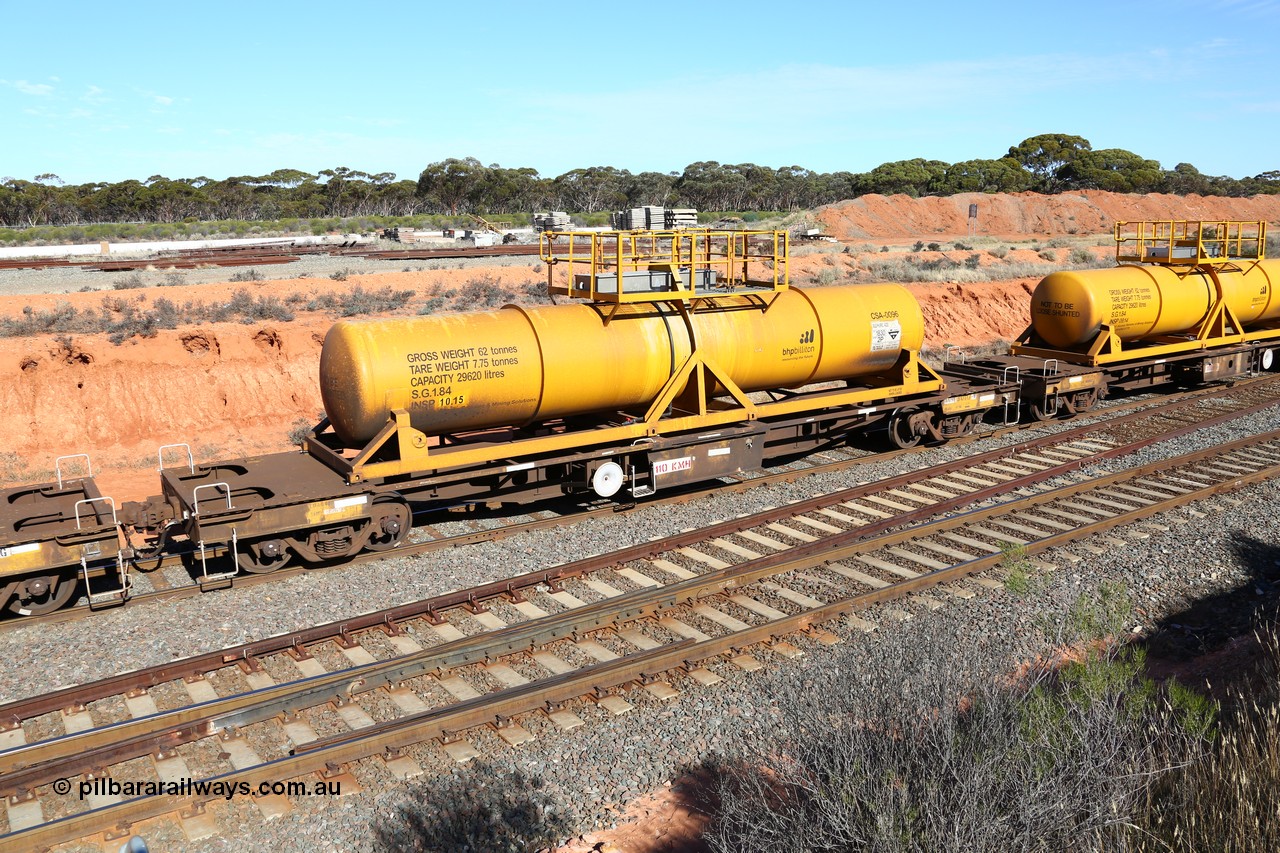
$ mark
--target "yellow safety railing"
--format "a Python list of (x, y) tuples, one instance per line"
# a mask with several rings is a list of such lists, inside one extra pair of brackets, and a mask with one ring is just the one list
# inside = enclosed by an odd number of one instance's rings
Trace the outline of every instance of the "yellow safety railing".
[[(540, 238), (540, 257), (548, 266), (548, 289), (553, 294), (617, 303), (695, 300), (734, 293), (775, 292), (789, 288), (789, 237), (786, 231), (666, 230), (662, 231), (601, 231), (543, 232)], [(552, 275), (557, 268), (563, 273), (559, 282)]]
[(1146, 263), (1181, 266), (1221, 266), (1243, 262), (1257, 262), (1265, 257), (1266, 221), (1170, 221), (1117, 222), (1114, 231), (1117, 262)]

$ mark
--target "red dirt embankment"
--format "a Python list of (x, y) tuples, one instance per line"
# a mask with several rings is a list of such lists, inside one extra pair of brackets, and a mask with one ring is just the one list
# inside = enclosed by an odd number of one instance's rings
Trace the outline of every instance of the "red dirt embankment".
[[(321, 406), (316, 380), (320, 343), (334, 317), (312, 311), (291, 322), (216, 323), (185, 327), (114, 345), (102, 334), (48, 335), (0, 339), (0, 432), (8, 439), (0, 458), (0, 482), (29, 482), (62, 454), (90, 452), (107, 488), (119, 501), (155, 492), (155, 448), (164, 443), (190, 442), (198, 461), (289, 449), (288, 432), (299, 419), (314, 423)], [(1089, 194), (1049, 197), (1030, 194), (923, 199), (871, 196), (821, 208), (816, 214), (828, 231), (853, 244), (796, 250), (791, 269), (793, 283), (849, 281), (878, 261), (905, 254), (869, 252), (857, 245), (869, 239), (899, 245), (964, 236), (969, 201), (979, 203), (979, 231), (1009, 240), (1040, 235), (1106, 235), (1116, 217), (1280, 219), (1280, 198), (1214, 199)], [(315, 278), (35, 296), (0, 296), (0, 315), (20, 316), (25, 306), (44, 311), (63, 301), (85, 311), (116, 299), (219, 302), (246, 286), (254, 295), (282, 299), (388, 286), (417, 292), (405, 311), (411, 313), (431, 295), (449, 291), (482, 276), (506, 286), (519, 287), (543, 277), (527, 266), (351, 274), (346, 282)], [(1001, 282), (909, 284), (921, 303), (928, 331), (926, 346), (971, 346), (1014, 337), (1025, 327), (1027, 297), (1037, 280), (1024, 277)], [(1035, 261), (1036, 250), (1012, 247), (1001, 261), (979, 246), (981, 269), (998, 278), (1000, 265), (1021, 256)], [(953, 260), (964, 260), (968, 250), (950, 251)], [(1101, 255), (1097, 240), (1083, 241)], [(911, 256), (924, 260), (937, 253), (922, 252)], [(1056, 262), (1065, 260), (1066, 248), (1059, 248)]]
[(142, 497), (156, 492), (156, 449), (163, 444), (189, 443), (198, 461), (286, 449), (289, 425), (302, 416), (313, 423), (321, 406), (315, 380), (320, 343), (329, 321), (315, 319), (290, 323), (220, 324), (163, 332), (138, 344), (113, 345), (102, 335), (73, 336), (70, 346), (43, 337), (0, 339), (0, 427), (8, 437), (7, 449), (21, 458), (7, 460), (12, 478), (22, 481), (25, 468), (39, 473), (51, 469), (54, 456), (87, 451), (117, 500)]
[(1117, 221), (1160, 220), (1263, 220), (1273, 224), (1280, 223), (1280, 195), (1261, 195), (1250, 198), (1120, 194), (1097, 191), (1047, 196), (1032, 193), (1000, 194), (968, 193), (945, 197), (912, 198), (904, 195), (869, 195), (818, 208), (816, 215), (827, 233), (845, 242), (868, 238), (964, 238), (968, 233), (969, 205), (978, 204), (976, 235), (1014, 239), (1038, 236), (1108, 234)]
[(1028, 309), (1029, 297), (1036, 283), (1032, 278), (1009, 281), (941, 284), (913, 284), (906, 286), (920, 303), (926, 330), (925, 347), (935, 349), (948, 345), (965, 348), (988, 345), (998, 341), (1012, 341), (1029, 325)]

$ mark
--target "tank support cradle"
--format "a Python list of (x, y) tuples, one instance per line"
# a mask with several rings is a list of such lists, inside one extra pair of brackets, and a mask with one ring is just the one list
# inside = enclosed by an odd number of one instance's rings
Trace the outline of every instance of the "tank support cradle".
[[(491, 445), (465, 445), (429, 446), (428, 435), (412, 427), (407, 405), (392, 405), (387, 422), (374, 438), (352, 457), (345, 456), (319, 437), (331, 427), (327, 418), (321, 421), (303, 441), (306, 452), (343, 475), (351, 483), (473, 466), (492, 465), (534, 455), (579, 451), (587, 447), (628, 444), (638, 439), (751, 421), (766, 417), (793, 415), (816, 410), (868, 404), (942, 391), (946, 387), (940, 376), (919, 360), (914, 352), (904, 352), (898, 363), (881, 374), (859, 378), (869, 384), (797, 395), (770, 402), (754, 403), (724, 371), (695, 351), (667, 381), (644, 415), (632, 422), (600, 428), (574, 430), (504, 443), (499, 449)], [(713, 398), (718, 387), (725, 390)]]

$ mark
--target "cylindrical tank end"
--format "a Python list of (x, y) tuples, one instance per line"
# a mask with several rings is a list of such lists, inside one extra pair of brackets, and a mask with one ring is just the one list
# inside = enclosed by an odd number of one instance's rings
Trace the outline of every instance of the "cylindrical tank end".
[(369, 380), (371, 355), (369, 351), (370, 342), (363, 325), (340, 320), (329, 329), (322, 346), (319, 369), (320, 389), (324, 410), (337, 436), (349, 446), (359, 446), (377, 433), (386, 422), (388, 414), (385, 402), (370, 400), (369, 393), (374, 386)]
[(1098, 308), (1093, 287), (1077, 273), (1069, 271), (1054, 272), (1040, 281), (1033, 293), (1031, 300), (1031, 316), (1034, 329), (1038, 336), (1051, 346), (1065, 348), (1081, 345), (1093, 339), (1100, 331), (1103, 318)]

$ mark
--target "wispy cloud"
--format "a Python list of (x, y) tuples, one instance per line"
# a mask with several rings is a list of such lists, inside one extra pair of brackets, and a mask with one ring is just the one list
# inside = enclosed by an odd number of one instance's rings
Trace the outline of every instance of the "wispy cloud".
[(80, 98), (82, 101), (93, 104), (102, 104), (111, 100), (106, 95), (106, 91), (98, 86), (90, 84)]
[(1207, 60), (1218, 59), (1247, 52), (1251, 53), (1256, 52), (1258, 46), (1223, 37), (1213, 37), (1197, 43), (1193, 46), (1195, 53), (1200, 60)]
[(1145, 81), (1171, 82), (1194, 77), (1196, 64), (1184, 56), (1162, 56), (1138, 52), (1104, 57), (1068, 54), (1051, 54), (892, 66), (789, 65), (759, 72), (708, 76), (684, 80), (677, 87), (664, 80), (637, 87), (590, 93), (563, 91), (490, 91), (495, 102), (510, 104), (521, 122), (530, 114), (556, 117), (555, 126), (571, 129), (584, 122), (594, 124), (650, 104), (657, 114), (694, 117), (698, 127), (715, 127), (719, 132), (780, 134), (786, 128), (824, 128), (829, 136), (838, 126), (862, 136), (875, 133), (876, 117), (894, 113), (896, 123), (905, 120), (913, 127), (928, 125), (932, 114), (956, 114), (966, 103), (979, 110), (983, 104), (1015, 104), (1064, 92), (1101, 91), (1110, 86)]
[(358, 126), (383, 129), (402, 127), (407, 123), (404, 118), (395, 117), (361, 116), (345, 115), (340, 119), (346, 126)]
[(160, 112), (162, 108), (171, 106), (178, 102), (179, 98), (165, 95), (152, 90), (147, 90), (139, 88), (134, 88), (133, 91), (135, 95), (145, 100), (150, 106), (152, 112)]
[(1273, 16), (1280, 12), (1280, 4), (1274, 0), (1218, 0), (1213, 6), (1214, 8), (1239, 15), (1251, 17), (1262, 17)]
[[(54, 86), (48, 84), (38, 83), (34, 83), (24, 80), (0, 80), (0, 84), (5, 85), (25, 94), (43, 97), (52, 95), (55, 90)], [(51, 78), (56, 81), (58, 78)]]

